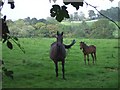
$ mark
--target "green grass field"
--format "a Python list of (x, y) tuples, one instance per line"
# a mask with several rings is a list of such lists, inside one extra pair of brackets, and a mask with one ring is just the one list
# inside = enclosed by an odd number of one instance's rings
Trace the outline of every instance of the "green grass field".
[[(81, 21), (71, 21), (73, 22), (68, 21), (64, 21), (60, 23), (67, 26), (72, 26), (70, 25), (74, 26), (78, 26), (83, 22)], [(90, 21), (86, 21), (86, 23), (90, 26), (96, 21), (98, 20), (92, 20)]]
[[(65, 66), (65, 75), (67, 80), (63, 80), (62, 77), (61, 63), (59, 63), (59, 75), (58, 79), (56, 79), (55, 74), (55, 69), (53, 61), (49, 58), (49, 56), (50, 44), (55, 41), (55, 39), (49, 38), (28, 38), (30, 39), (23, 38), (25, 39), (20, 39), (21, 46), (22, 45), (25, 49), (26, 53), (24, 54), (14, 43), (14, 48), (13, 50), (9, 50), (6, 46), (7, 45), (3, 44), (2, 48), (3, 59), (5, 63), (6, 68), (7, 68), (14, 71), (14, 80), (12, 80), (4, 75), (3, 76), (3, 88), (117, 88), (118, 86), (118, 40), (116, 39), (82, 39), (78, 38), (76, 39), (76, 43), (71, 49), (67, 51), (67, 54)], [(90, 55), (90, 65), (84, 65), (83, 53), (82, 52), (79, 48), (79, 42), (81, 41), (85, 41), (88, 45), (92, 44), (96, 45), (97, 49), (97, 64), (95, 65), (92, 64), (92, 59)], [(71, 38), (66, 38), (68, 39), (64, 39), (64, 43), (66, 44), (70, 44), (73, 39)]]

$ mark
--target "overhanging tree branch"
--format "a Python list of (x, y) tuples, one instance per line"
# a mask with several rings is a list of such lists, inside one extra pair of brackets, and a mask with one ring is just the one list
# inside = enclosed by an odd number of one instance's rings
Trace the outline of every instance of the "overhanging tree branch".
[[(15, 37), (14, 39), (11, 35), (10, 37), (10, 34), (7, 35), (12, 39), (12, 42), (13, 40), (15, 44), (21, 49), (24, 54), (25, 52), (24, 48), (22, 48), (20, 44), (17, 42), (16, 43)], [(17, 41), (18, 41), (18, 40), (17, 39)]]
[(85, 2), (87, 6), (88, 5), (92, 7), (100, 14), (106, 18), (111, 21), (120, 29), (120, 27), (115, 21), (101, 13), (96, 7), (92, 5), (87, 3), (88, 2)]

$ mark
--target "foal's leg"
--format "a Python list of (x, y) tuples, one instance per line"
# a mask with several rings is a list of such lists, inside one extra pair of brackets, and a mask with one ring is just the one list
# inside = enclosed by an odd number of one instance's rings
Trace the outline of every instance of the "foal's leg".
[(56, 77), (58, 77), (58, 62), (55, 62), (55, 65)]
[(88, 66), (89, 64), (89, 54), (87, 54)]
[(97, 59), (96, 56), (96, 52), (92, 53), (94, 54), (95, 61), (95, 63)]
[(65, 74), (64, 65), (65, 61), (63, 59), (62, 61), (62, 66), (63, 78), (65, 81)]
[(93, 65), (94, 63), (94, 56), (92, 52), (91, 54), (93, 61)]
[(86, 54), (84, 54), (84, 60), (86, 66)]

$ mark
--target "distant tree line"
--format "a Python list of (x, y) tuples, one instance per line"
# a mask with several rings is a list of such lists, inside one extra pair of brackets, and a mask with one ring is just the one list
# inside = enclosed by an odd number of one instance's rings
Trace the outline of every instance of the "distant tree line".
[(24, 19), (15, 20), (17, 21), (7, 20), (8, 27), (9, 25), (10, 33), (12, 36), (29, 38), (34, 37), (46, 37), (48, 38), (55, 37), (57, 31), (62, 31), (60, 32), (64, 31), (65, 35), (65, 37), (69, 37), (84, 38), (118, 38), (118, 30), (115, 25), (111, 22), (105, 19), (100, 19), (96, 21), (88, 21), (82, 20), (81, 23), (76, 23), (76, 24), (72, 22), (66, 21), (63, 22), (68, 23), (71, 25), (66, 25), (56, 21), (56, 20), (50, 17), (49, 17), (46, 19), (41, 19), (37, 20), (36, 18), (32, 18), (28, 17)]
[[(28, 17), (24, 19), (20, 19), (15, 21), (9, 20), (7, 20), (7, 25), (8, 25), (10, 30), (10, 34), (13, 36), (22, 37), (54, 37), (56, 33), (56, 31), (63, 31), (67, 34), (64, 34), (66, 38), (67, 37), (75, 37), (92, 38), (116, 38), (120, 37), (118, 35), (119, 32), (115, 25), (111, 22), (107, 21), (109, 20), (104, 19), (104, 17), (99, 14), (94, 14), (96, 13), (92, 10), (89, 10), (89, 18), (87, 19), (85, 18), (85, 14), (82, 12), (75, 12), (72, 14), (70, 14), (70, 18), (68, 19), (64, 19), (64, 22), (74, 21), (81, 21), (81, 23), (77, 23), (77, 25), (73, 25), (72, 22), (71, 23), (71, 25), (66, 25), (62, 24), (56, 20), (51, 17), (49, 17), (46, 19), (40, 19), (32, 18)], [(105, 10), (101, 10), (100, 12), (106, 15), (112, 19), (119, 22), (118, 15), (119, 8), (117, 7), (112, 7), (112, 8)], [(94, 22), (88, 23), (87, 21), (93, 20), (97, 19), (99, 20)]]
[[(119, 17), (118, 19), (118, 14), (120, 11), (120, 9), (117, 7), (112, 7), (109, 9), (105, 10), (101, 10), (99, 11), (101, 12), (99, 13), (95, 13), (94, 10), (89, 10), (88, 13), (89, 17), (89, 20), (92, 20), (104, 18), (101, 14), (99, 14), (102, 13), (103, 14), (115, 21), (120, 21)], [(72, 14), (70, 14), (70, 16), (69, 20), (72, 21), (81, 21), (85, 19), (88, 19), (88, 18), (85, 18), (85, 14), (82, 12), (75, 12)]]
[[(112, 19), (112, 20), (116, 21), (120, 21), (120, 18), (118, 17), (120, 10), (120, 8), (118, 7), (112, 7), (109, 9), (105, 10), (101, 10), (100, 12), (105, 15)], [(99, 14), (98, 13), (98, 18), (103, 18), (103, 16)]]

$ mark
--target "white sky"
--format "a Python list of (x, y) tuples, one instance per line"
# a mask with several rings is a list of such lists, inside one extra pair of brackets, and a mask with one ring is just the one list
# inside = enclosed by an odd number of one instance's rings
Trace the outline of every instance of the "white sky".
[[(10, 5), (7, 4), (7, 0), (5, 1), (6, 3), (3, 8), (2, 10), (2, 14), (5, 15), (7, 15), (7, 19), (9, 19), (16, 20), (21, 18), (22, 19), (26, 18), (27, 17), (34, 18), (34, 17), (38, 19), (45, 18), (50, 16), (50, 10), (53, 4), (54, 4), (53, 1), (50, 3), (49, 0), (14, 0), (15, 2), (15, 7), (14, 9), (10, 9)], [(112, 7), (118, 7), (118, 3), (120, 0), (115, 0), (112, 2), (111, 2), (108, 0), (84, 0), (90, 4), (94, 5), (92, 6), (97, 6), (98, 10), (104, 9), (104, 10), (109, 8)], [(88, 15), (88, 10), (95, 10), (92, 7), (88, 6), (86, 6), (85, 3), (83, 7), (80, 7), (79, 11), (77, 12), (81, 12), (80, 11), (84, 12), (87, 17)], [(69, 13), (73, 13), (78, 10), (75, 9), (75, 8), (70, 5), (68, 5), (68, 8), (67, 8), (69, 12)], [(57, 0), (56, 4), (63, 5), (63, 0)]]

